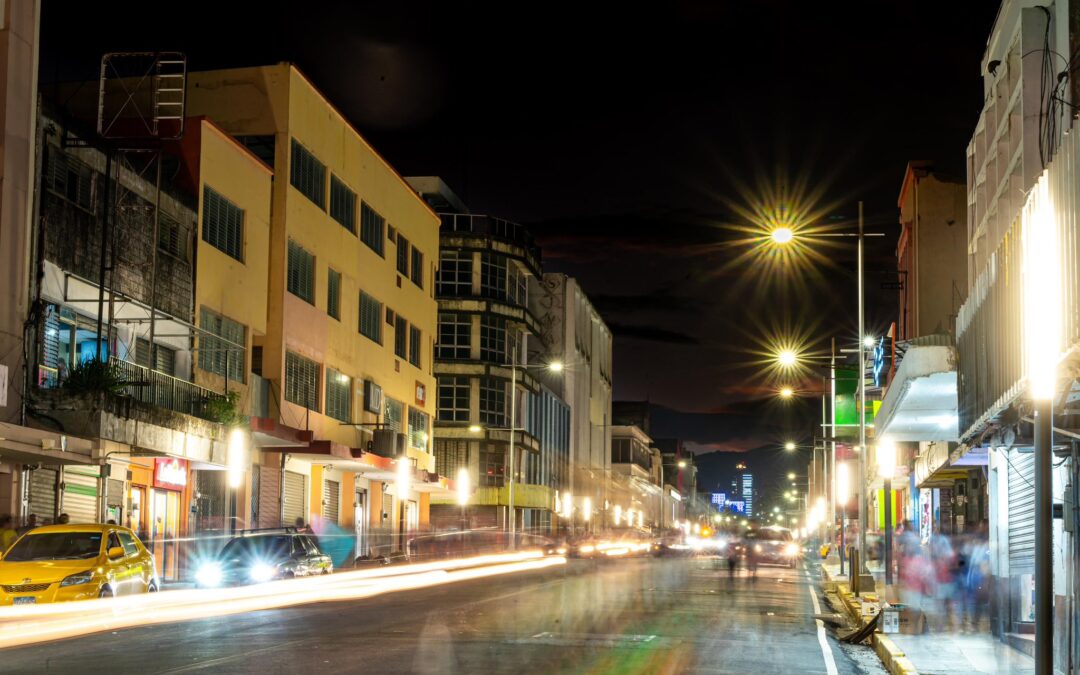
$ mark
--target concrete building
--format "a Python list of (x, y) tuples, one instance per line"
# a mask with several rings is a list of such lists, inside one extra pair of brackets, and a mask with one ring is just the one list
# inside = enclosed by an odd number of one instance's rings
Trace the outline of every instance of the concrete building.
[(611, 455), (612, 479), (610, 488), (608, 513), (612, 527), (650, 532), (663, 527), (664, 514), (662, 457), (660, 450), (652, 446), (652, 441), (640, 427), (632, 425), (617, 425), (612, 428), (612, 448)]
[(570, 461), (571, 470), (566, 488), (575, 500), (575, 515), (569, 526), (582, 528), (586, 501), (594, 510), (609, 501), (606, 491), (611, 471), (610, 456), (612, 420), (612, 334), (575, 279), (559, 273), (546, 273), (530, 280), (530, 306), (538, 321), (538, 336), (529, 346), (537, 352), (529, 357), (544, 361), (561, 361), (565, 366), (559, 375), (541, 373), (540, 377), (566, 401), (571, 410)]
[[(438, 177), (415, 177), (407, 179), (412, 188), (440, 213), (442, 223), (436, 295), (439, 307), (435, 370), (438, 380), (435, 456), (439, 473), (456, 477), (463, 468), (476, 488), (465, 513), (467, 527), (508, 529), (512, 516), (519, 532), (551, 533), (558, 523), (555, 506), (560, 492), (567, 492), (567, 459), (569, 427), (569, 410), (559, 396), (554, 379), (546, 390), (539, 376), (547, 361), (531, 361), (539, 325), (529, 301), (530, 279), (540, 276), (540, 251), (525, 227), (496, 217), (470, 213), (460, 199)], [(433, 505), (433, 522), (442, 529), (462, 526), (461, 510), (455, 499), (447, 497)], [(514, 488), (512, 508), (508, 479), (512, 463)], [(511, 460), (511, 427), (516, 428)]]

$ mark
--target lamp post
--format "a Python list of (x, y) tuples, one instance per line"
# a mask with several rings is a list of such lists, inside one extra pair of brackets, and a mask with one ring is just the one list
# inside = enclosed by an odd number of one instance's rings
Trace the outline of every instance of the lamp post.
[(850, 483), (849, 468), (847, 463), (843, 462), (836, 466), (837, 483), (836, 488), (836, 503), (841, 507), (840, 520), (840, 574), (843, 576), (845, 572), (846, 546), (846, 514), (850, 488)]
[(892, 489), (891, 482), (895, 471), (896, 459), (896, 445), (890, 440), (882, 437), (877, 444), (876, 460), (879, 474), (883, 478), (884, 514), (884, 547), (885, 583), (887, 587), (893, 584), (892, 559)]

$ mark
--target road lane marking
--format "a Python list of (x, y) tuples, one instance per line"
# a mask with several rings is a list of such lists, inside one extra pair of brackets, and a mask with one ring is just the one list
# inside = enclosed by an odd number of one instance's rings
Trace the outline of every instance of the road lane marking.
[[(815, 619), (817, 626), (817, 637), (822, 650), (828, 675), (838, 675), (838, 671), (836, 665), (833, 653), (827, 639), (823, 621), (819, 619)], [(812, 586), (808, 589), (810, 593), (815, 615), (821, 614), (819, 602), (816, 596), (815, 590)], [(808, 572), (803, 572), (809, 580), (813, 581)]]

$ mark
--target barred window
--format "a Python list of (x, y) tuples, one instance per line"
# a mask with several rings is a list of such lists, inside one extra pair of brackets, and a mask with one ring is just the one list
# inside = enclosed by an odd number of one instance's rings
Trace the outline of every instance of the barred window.
[(65, 154), (63, 150), (56, 146), (49, 146), (49, 151), (47, 156), (48, 170), (44, 178), (48, 189), (75, 204), (87, 210), (94, 210), (93, 195), (93, 172), (91, 168), (77, 159)]
[(333, 369), (328, 368), (326, 378), (326, 413), (331, 417), (345, 423), (351, 423), (351, 401), (352, 379), (348, 376)]
[(410, 277), (414, 284), (423, 289), (424, 267), (423, 254), (414, 245), (411, 252), (411, 275)]
[(227, 372), (228, 379), (238, 382), (244, 382), (245, 350), (234, 345), (246, 345), (246, 326), (203, 307), (200, 312), (200, 328), (211, 335), (201, 334), (199, 339), (198, 364), (202, 370), (224, 376)]
[(422, 338), (422, 331), (414, 325), (410, 325), (409, 332), (409, 354), (408, 359), (411, 364), (418, 368), (421, 368)]
[(479, 390), (479, 417), (482, 424), (498, 426), (505, 426), (506, 402), (506, 381), (494, 378), (481, 378)]
[(328, 315), (335, 319), (340, 320), (341, 274), (333, 269), (328, 269), (327, 309)]
[(420, 410), (410, 406), (408, 416), (408, 435), (410, 447), (422, 449), (426, 449), (429, 436), (429, 415)]
[(307, 197), (321, 209), (325, 209), (326, 167), (314, 155), (294, 138), (291, 143), (290, 184)]
[(409, 257), (410, 245), (407, 239), (399, 233), (397, 237), (397, 269), (398, 273), (405, 277), (409, 277)]
[(507, 351), (507, 337), (506, 320), (502, 318), (485, 314), (481, 316), (480, 335), (480, 360), (501, 364), (507, 361), (506, 357)]
[(351, 233), (356, 234), (356, 203), (357, 195), (342, 181), (332, 173), (330, 183), (330, 203), (329, 212), (332, 218), (338, 222)]
[(290, 239), (288, 243), (287, 278), (287, 290), (291, 293), (311, 304), (314, 304), (314, 280), (315, 260), (312, 254)]
[(284, 394), (286, 400), (316, 412), (320, 411), (319, 402), (319, 364), (287, 350), (285, 361), (285, 379)]
[(369, 247), (381, 256), (384, 256), (385, 236), (385, 219), (375, 211), (368, 204), (361, 202), (361, 240)]
[(159, 250), (187, 262), (189, 258), (190, 238), (190, 229), (177, 221), (161, 213), (158, 228), (158, 246)]
[(395, 355), (400, 358), (405, 359), (407, 355), (407, 343), (408, 337), (407, 332), (408, 322), (398, 314), (395, 318)]
[(470, 377), (447, 376), (438, 378), (438, 400), (437, 411), (438, 419), (442, 421), (461, 422), (469, 422), (470, 414), (469, 406), (470, 398)]
[(373, 297), (361, 291), (360, 296), (360, 309), (359, 332), (370, 339), (379, 344), (382, 344), (382, 326), (381, 322), (382, 314), (382, 304)]
[(203, 199), (203, 217), (202, 236), (203, 240), (236, 260), (243, 262), (243, 231), (244, 211), (208, 186), (205, 185)]
[(472, 254), (468, 252), (462, 252), (451, 250), (445, 250), (440, 253), (440, 263), (437, 275), (437, 295), (443, 297), (467, 297), (472, 295)]
[(437, 358), (447, 360), (466, 360), (471, 358), (471, 317), (465, 314), (445, 313), (438, 315), (439, 329), (437, 351)]

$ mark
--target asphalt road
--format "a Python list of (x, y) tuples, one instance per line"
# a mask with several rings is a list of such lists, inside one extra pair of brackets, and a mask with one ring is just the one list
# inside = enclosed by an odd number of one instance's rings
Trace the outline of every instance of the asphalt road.
[(377, 672), (456, 673), (502, 672), (509, 673), (830, 673), (826, 653), (831, 654), (837, 674), (868, 672), (829, 636), (819, 635), (811, 593), (819, 592), (805, 570), (761, 567), (755, 580), (742, 571), (732, 579), (709, 559), (619, 559), (572, 562), (557, 568), (465, 582), (347, 602), (328, 603), (106, 633), (30, 647), (0, 650), (0, 672), (37, 673), (321, 673)]

